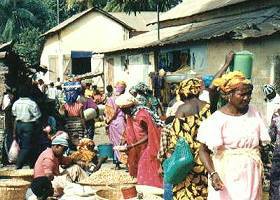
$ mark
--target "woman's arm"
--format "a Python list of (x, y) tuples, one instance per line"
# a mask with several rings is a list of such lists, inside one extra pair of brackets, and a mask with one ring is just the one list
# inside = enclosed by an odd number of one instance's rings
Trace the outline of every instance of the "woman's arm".
[(135, 143), (128, 145), (127, 146), (127, 150), (131, 150), (130, 149), (138, 146), (139, 145), (146, 143), (148, 140), (148, 136), (146, 135), (141, 139), (139, 140)]
[(210, 175), (210, 179), (213, 187), (215, 190), (223, 190), (224, 186), (224, 185), (214, 167), (213, 162), (210, 155), (210, 151), (205, 144), (201, 144), (199, 151), (199, 155), (200, 159)]
[[(208, 89), (209, 92), (209, 96), (211, 104), (211, 111), (212, 113), (216, 111), (217, 109), (217, 105), (219, 98), (219, 94), (216, 87), (212, 84), (211, 84)], [(226, 72), (229, 67), (234, 55), (234, 53), (235, 52), (231, 51), (227, 54), (225, 61), (225, 62), (222, 68), (214, 75), (214, 79), (219, 78)]]
[(81, 107), (80, 110), (80, 116), (82, 125), (84, 129), (86, 129), (86, 125), (83, 112), (83, 107)]
[[(232, 51), (230, 51), (226, 56), (225, 62), (221, 69), (214, 75), (214, 79), (221, 77), (227, 70), (230, 65), (234, 55), (234, 52)], [(211, 89), (215, 89), (216, 88), (212, 83), (209, 88)]]
[[(128, 151), (130, 149), (138, 146), (139, 145), (146, 143), (148, 140), (148, 134), (147, 134), (146, 135), (135, 143), (128, 145), (127, 146)], [(142, 121), (141, 120), (141, 124), (142, 128), (146, 131), (146, 133), (148, 133), (149, 130), (148, 129), (146, 122)]]

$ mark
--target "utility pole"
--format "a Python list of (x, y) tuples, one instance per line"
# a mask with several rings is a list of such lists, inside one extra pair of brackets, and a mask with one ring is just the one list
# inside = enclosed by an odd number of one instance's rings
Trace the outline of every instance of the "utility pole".
[(59, 6), (60, 8), (59, 4), (59, 0), (56, 0), (57, 6), (57, 24), (61, 23), (60, 22), (59, 11)]
[(159, 0), (157, 2), (157, 32), (158, 40), (160, 40), (160, 23), (159, 14), (160, 10), (159, 12), (160, 7), (159, 6)]

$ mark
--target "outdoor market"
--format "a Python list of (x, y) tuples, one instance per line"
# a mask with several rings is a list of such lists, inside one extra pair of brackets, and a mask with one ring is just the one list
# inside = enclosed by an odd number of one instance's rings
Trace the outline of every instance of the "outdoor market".
[(1, 99), (0, 126), (0, 200), (7, 200), (138, 200), (280, 200), (280, 51), (280, 1), (276, 0), (180, 0), (163, 1), (159, 0), (144, 1), (98, 0), (47, 0), (43, 3), (32, 0), (5, 0), (0, 7), (0, 15), (6, 13), (0, 21), (0, 94)]

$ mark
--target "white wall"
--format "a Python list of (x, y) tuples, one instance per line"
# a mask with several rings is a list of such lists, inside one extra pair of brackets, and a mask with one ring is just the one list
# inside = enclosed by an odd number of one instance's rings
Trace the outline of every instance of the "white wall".
[[(60, 78), (63, 78), (63, 56), (67, 56), (71, 55), (71, 51), (93, 51), (99, 49), (107, 48), (116, 44), (120, 42), (129, 37), (129, 31), (127, 30), (121, 25), (109, 18), (102, 14), (98, 12), (91, 12), (78, 20), (69, 25), (58, 33), (52, 36), (48, 37), (44, 45), (44, 48), (41, 57), (41, 65), (49, 66), (49, 56), (56, 55), (59, 57), (58, 63), (59, 67), (57, 74)], [(46, 77), (49, 78), (49, 74), (46, 74)]]
[[(141, 81), (146, 83), (149, 84), (150, 82), (149, 73), (154, 71), (155, 69), (153, 61), (153, 54), (151, 51), (149, 54), (148, 52), (150, 64), (143, 64), (141, 61), (142, 55), (143, 54), (139, 54), (133, 55), (128, 56), (129, 62), (127, 69), (127, 71), (121, 63), (121, 56), (123, 55), (117, 55), (109, 57), (106, 57), (105, 60), (109, 58), (113, 58), (114, 60), (114, 78), (113, 82), (115, 83), (120, 80), (122, 80), (126, 82), (127, 86), (128, 89), (134, 85)], [(105, 62), (105, 85), (109, 84), (108, 83), (108, 77), (106, 76), (108, 73), (108, 64), (109, 63)], [(140, 62), (136, 62), (138, 59)], [(133, 61), (134, 58), (134, 63)]]

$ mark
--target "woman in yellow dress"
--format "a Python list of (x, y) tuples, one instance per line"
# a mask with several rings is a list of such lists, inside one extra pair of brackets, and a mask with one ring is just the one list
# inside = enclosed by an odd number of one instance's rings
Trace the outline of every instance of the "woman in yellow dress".
[(173, 186), (173, 200), (202, 200), (207, 199), (207, 183), (208, 179), (206, 170), (199, 158), (198, 153), (200, 147), (200, 143), (196, 139), (197, 135), (197, 131), (202, 121), (207, 118), (210, 114), (210, 105), (206, 102), (202, 101), (198, 99), (201, 89), (201, 80), (195, 78), (191, 78), (180, 83), (178, 91), (178, 94), (184, 102), (177, 110), (175, 119), (173, 123), (171, 133), (168, 139), (168, 146), (167, 151), (170, 155), (175, 149), (177, 141), (182, 136), (188, 143), (193, 153), (194, 158), (195, 162), (195, 166), (183, 182)]

